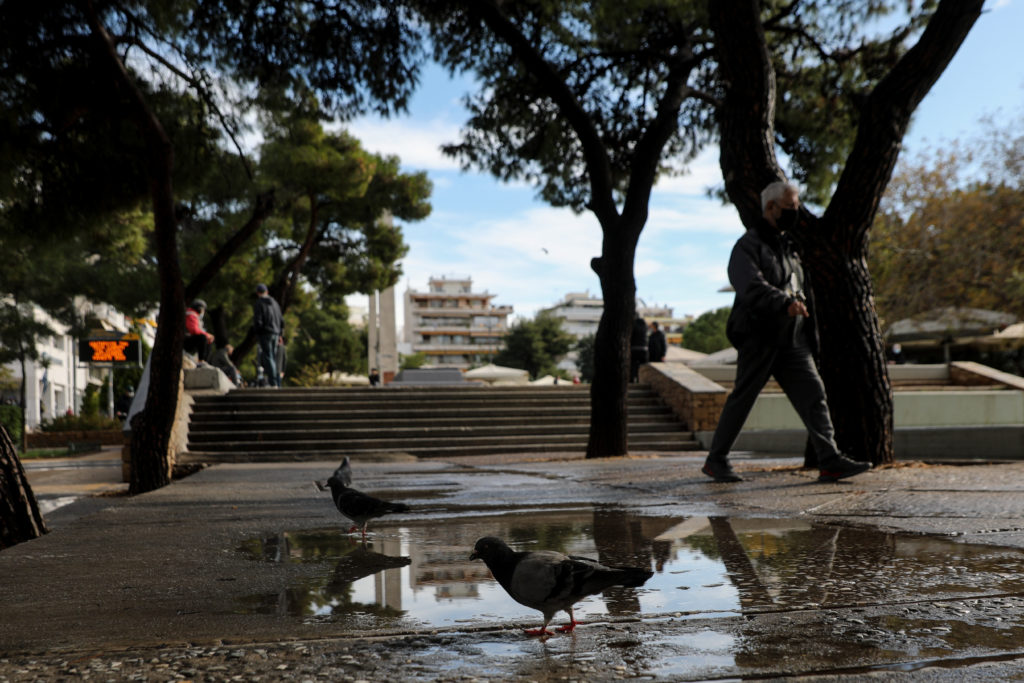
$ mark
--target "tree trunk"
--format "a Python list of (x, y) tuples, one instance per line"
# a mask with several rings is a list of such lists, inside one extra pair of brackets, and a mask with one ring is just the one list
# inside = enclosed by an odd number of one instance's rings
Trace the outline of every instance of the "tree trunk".
[(89, 17), (100, 58), (106, 64), (100, 77), (110, 79), (131, 103), (127, 114), (147, 140), (147, 169), (154, 216), (154, 237), (161, 291), (157, 333), (149, 362), (150, 374), (145, 406), (132, 420), (130, 494), (140, 494), (167, 485), (171, 479), (170, 439), (178, 404), (184, 336), (184, 289), (178, 256), (172, 180), (173, 150), (170, 139), (123, 64), (106, 29), (90, 5)]
[[(827, 390), (828, 402), (836, 432), (836, 441), (841, 451), (855, 459), (869, 461), (876, 465), (893, 460), (893, 396), (877, 317), (874, 306), (872, 287), (865, 258), (853, 259), (843, 250), (832, 248), (822, 240), (816, 240), (803, 247), (804, 263), (814, 290), (814, 314), (820, 335), (821, 351), (820, 371)], [(812, 232), (829, 233), (826, 229), (812, 228)]]
[[(914, 110), (948, 64), (979, 15), (984, 0), (941, 0), (920, 39), (873, 89), (862, 108), (856, 138), (826, 212), (820, 220), (804, 209), (797, 235), (814, 290), (816, 321), (821, 335), (821, 368), (840, 448), (853, 457), (877, 464), (893, 460), (893, 399), (866, 260), (867, 234), (899, 153), (901, 141)], [(744, 225), (751, 226), (760, 214), (757, 194), (767, 183), (784, 176), (774, 154), (775, 77), (760, 17), (759, 0), (710, 0), (708, 6), (726, 95), (719, 111), (721, 165), (729, 197), (737, 207)]]
[(622, 456), (628, 454), (628, 398), (630, 338), (635, 312), (636, 293), (633, 266), (636, 241), (614, 230), (605, 230), (603, 257), (593, 260), (592, 265), (600, 278), (604, 305), (594, 344), (594, 377), (591, 387), (591, 416), (586, 458)]
[(38, 537), (48, 532), (34, 495), (9, 434), (4, 426), (0, 424), (0, 550)]

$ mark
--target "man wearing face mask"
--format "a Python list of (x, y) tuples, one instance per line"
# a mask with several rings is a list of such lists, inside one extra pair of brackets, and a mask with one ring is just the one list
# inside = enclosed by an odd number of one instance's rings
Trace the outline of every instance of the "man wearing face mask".
[(738, 352), (736, 381), (723, 409), (702, 472), (717, 482), (742, 482), (729, 463), (728, 455), (759, 394), (771, 376), (775, 377), (806, 426), (818, 457), (820, 481), (835, 481), (870, 470), (870, 464), (852, 460), (839, 453), (822, 381), (812, 358), (811, 345), (817, 342), (805, 292), (805, 274), (787, 231), (797, 223), (800, 205), (798, 188), (785, 180), (768, 184), (761, 193), (762, 220), (738, 240), (732, 252), (728, 268), (729, 279), (735, 291), (735, 301), (727, 323), (727, 336)]

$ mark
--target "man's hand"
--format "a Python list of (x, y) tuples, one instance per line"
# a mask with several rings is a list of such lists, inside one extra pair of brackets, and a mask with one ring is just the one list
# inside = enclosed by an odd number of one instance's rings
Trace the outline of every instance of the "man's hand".
[(795, 317), (800, 316), (805, 317), (809, 317), (809, 313), (804, 303), (795, 299), (789, 305), (787, 312), (790, 317)]

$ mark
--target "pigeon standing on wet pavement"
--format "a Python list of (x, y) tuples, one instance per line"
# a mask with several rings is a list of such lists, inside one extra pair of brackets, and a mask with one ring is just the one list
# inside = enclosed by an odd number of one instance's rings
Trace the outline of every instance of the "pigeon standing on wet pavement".
[(553, 551), (514, 551), (501, 539), (494, 537), (483, 537), (477, 541), (470, 559), (482, 559), (498, 582), (514, 600), (528, 607), (541, 611), (544, 617), (542, 628), (525, 631), (529, 635), (554, 635), (546, 629), (556, 612), (563, 610), (569, 614), (570, 623), (556, 630), (570, 633), (579, 623), (574, 618), (573, 605), (587, 597), (612, 586), (639, 587), (653, 576), (653, 572), (642, 568), (609, 567), (589, 558), (569, 556)]
[(350, 532), (361, 528), (363, 541), (366, 539), (366, 526), (369, 520), (391, 513), (409, 511), (409, 506), (403, 503), (394, 503), (371, 496), (346, 485), (342, 478), (337, 477), (337, 472), (327, 480), (335, 505), (341, 514), (355, 523)]

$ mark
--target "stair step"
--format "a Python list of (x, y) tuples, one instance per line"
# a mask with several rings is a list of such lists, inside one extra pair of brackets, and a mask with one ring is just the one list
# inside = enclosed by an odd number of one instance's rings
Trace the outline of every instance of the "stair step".
[[(190, 459), (253, 460), (335, 459), (361, 453), (406, 453), (424, 457), (460, 454), (569, 451), (586, 449), (590, 420), (590, 388), (568, 385), (555, 387), (503, 387), (499, 390), (479, 387), (417, 387), (362, 389), (241, 389), (222, 396), (195, 396), (189, 434)], [(670, 451), (695, 450), (699, 446), (688, 431), (647, 385), (630, 385), (628, 395), (628, 437), (631, 450)]]
[[(381, 437), (381, 429), (374, 427), (311, 430), (303, 429), (268, 429), (190, 432), (189, 444), (208, 444), (222, 442), (257, 442), (297, 440), (304, 442), (320, 441), (369, 440)], [(508, 426), (480, 426), (476, 425), (403, 427), (391, 428), (385, 432), (390, 439), (405, 438), (415, 439), (432, 438), (450, 438), (524, 436), (551, 436), (584, 435), (589, 432), (589, 424), (557, 425), (541, 425), (529, 424), (512, 428)], [(639, 437), (645, 434), (684, 432), (684, 426), (678, 423), (649, 423), (641, 425), (629, 424), (629, 437)]]
[[(510, 453), (581, 452), (586, 449), (586, 441), (582, 440), (576, 443), (560, 444), (541, 442), (521, 444), (513, 448), (504, 444), (471, 445), (453, 444), (432, 447), (418, 446), (407, 448), (363, 448), (308, 450), (281, 450), (270, 452), (244, 451), (232, 451), (220, 452), (192, 450), (178, 458), (183, 462), (241, 462), (266, 461), (339, 460), (346, 456), (371, 455), (378, 456), (391, 454), (398, 455), (413, 455), (419, 457), (452, 457), (462, 455), (486, 455)], [(653, 452), (670, 453), (700, 450), (700, 444), (691, 438), (680, 441), (640, 443), (630, 441), (630, 452)]]

